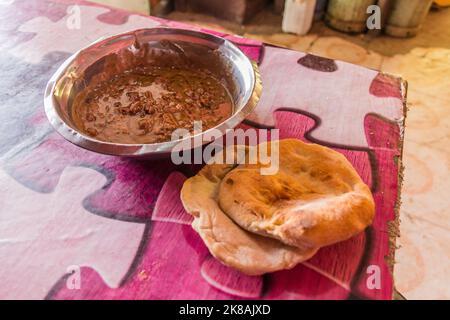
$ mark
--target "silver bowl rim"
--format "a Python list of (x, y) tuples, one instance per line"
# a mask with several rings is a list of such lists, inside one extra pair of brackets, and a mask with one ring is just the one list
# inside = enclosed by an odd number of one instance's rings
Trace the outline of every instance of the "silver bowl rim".
[[(156, 27), (152, 28), (140, 28), (107, 37), (101, 37), (73, 54), (63, 62), (48, 81), (44, 94), (44, 107), (46, 115), (53, 128), (68, 141), (82, 148), (102, 154), (130, 157), (142, 157), (154, 155), (161, 155), (170, 153), (174, 146), (189, 140), (194, 140), (207, 134), (214, 130), (220, 130), (222, 137), (228, 129), (233, 129), (243, 121), (255, 108), (260, 98), (262, 91), (262, 83), (260, 74), (257, 63), (249, 58), (241, 49), (230, 41), (226, 39), (209, 33), (187, 29), (168, 27)], [(249, 65), (253, 71), (253, 86), (250, 94), (242, 103), (244, 106), (223, 122), (214, 127), (191, 136), (176, 140), (171, 140), (163, 142), (147, 144), (127, 144), (104, 141), (95, 139), (86, 135), (67, 124), (60, 116), (57, 111), (56, 102), (54, 99), (54, 91), (59, 79), (70, 65), (83, 51), (100, 42), (144, 31), (157, 33), (161, 32), (178, 33), (182, 35), (194, 36), (225, 45), (238, 52)], [(202, 145), (211, 142), (210, 139), (206, 141), (202, 139)]]

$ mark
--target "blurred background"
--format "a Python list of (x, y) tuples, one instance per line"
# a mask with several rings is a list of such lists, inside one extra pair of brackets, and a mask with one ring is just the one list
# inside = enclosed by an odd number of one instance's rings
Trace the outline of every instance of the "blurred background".
[(406, 122), (403, 163), (405, 167), (402, 194), (400, 237), (397, 242), (395, 275), (396, 288), (407, 298), (450, 299), (450, 287), (446, 286), (450, 281), (450, 178), (450, 0), (289, 0), (94, 0), (97, 2), (147, 15), (153, 15), (184, 22), (223, 32), (237, 34), (272, 44), (331, 58), (345, 61), (401, 76), (408, 81), (408, 115)]

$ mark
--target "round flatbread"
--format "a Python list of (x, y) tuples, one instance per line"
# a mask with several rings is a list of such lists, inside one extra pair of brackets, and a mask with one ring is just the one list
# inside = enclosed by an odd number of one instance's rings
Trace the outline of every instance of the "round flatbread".
[(372, 222), (374, 215), (374, 201), (369, 188), (362, 180), (347, 159), (341, 154), (331, 149), (315, 144), (310, 144), (294, 139), (279, 140), (276, 149), (267, 144), (269, 154), (279, 153), (279, 168), (277, 173), (269, 175), (261, 174), (261, 165), (241, 164), (228, 171), (220, 182), (218, 197), (219, 206), (232, 220), (246, 230), (268, 237), (274, 238), (288, 245), (303, 248), (313, 248), (325, 246), (350, 238), (363, 230)]
[(314, 247), (302, 248), (289, 246), (275, 239), (256, 234), (243, 229), (227, 216), (218, 205), (218, 197), (219, 187), (226, 174), (235, 168), (237, 164), (212, 164), (206, 166), (195, 176), (185, 182), (181, 191), (181, 199), (187, 212), (194, 216), (193, 227), (199, 234), (213, 256), (226, 265), (235, 268), (248, 275), (258, 275), (279, 270), (292, 268), (297, 264), (308, 259), (314, 255), (318, 249)]

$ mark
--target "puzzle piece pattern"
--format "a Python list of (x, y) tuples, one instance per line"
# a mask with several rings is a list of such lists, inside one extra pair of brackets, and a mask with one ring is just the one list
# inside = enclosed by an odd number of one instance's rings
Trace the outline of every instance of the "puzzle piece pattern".
[[(105, 175), (106, 183), (103, 187), (91, 190), (78, 198), (84, 209), (83, 215), (119, 224), (139, 226), (141, 242), (132, 244), (123, 254), (135, 253), (134, 258), (123, 259), (129, 268), (110, 266), (116, 273), (101, 267), (108, 256), (98, 255), (98, 261), (85, 263), (81, 270), (82, 286), (80, 290), (69, 290), (65, 284), (64, 271), (52, 273), (61, 277), (58, 282), (48, 278), (41, 287), (49, 288), (53, 281), (54, 287), (46, 292), (48, 298), (145, 298), (224, 299), (253, 297), (268, 298), (347, 298), (353, 296), (368, 298), (391, 298), (392, 280), (383, 258), (388, 252), (388, 237), (386, 221), (393, 219), (394, 206), (398, 191), (397, 168), (393, 157), (399, 157), (400, 128), (396, 122), (402, 120), (402, 100), (398, 81), (365, 69), (331, 60), (267, 46), (243, 38), (217, 33), (239, 45), (245, 53), (260, 64), (265, 90), (257, 109), (250, 122), (259, 126), (275, 126), (281, 129), (280, 137), (291, 137), (320, 142), (340, 149), (355, 166), (362, 177), (373, 188), (377, 205), (377, 215), (373, 227), (367, 232), (345, 242), (323, 249), (309, 261), (291, 270), (279, 272), (261, 277), (248, 277), (217, 263), (189, 225), (191, 217), (186, 215), (177, 196), (185, 177), (195, 173), (200, 166), (186, 166), (176, 167), (166, 162), (140, 162), (93, 154), (70, 145), (56, 134), (52, 134), (38, 103), (19, 100), (19, 106), (27, 104), (27, 111), (13, 119), (10, 113), (16, 100), (12, 99), (7, 111), (0, 115), (11, 127), (18, 126), (2, 153), (2, 166), (10, 175), (37, 195), (50, 197), (58, 191), (68, 166), (72, 165), (89, 167)], [(171, 26), (188, 27), (179, 23), (133, 15), (119, 10), (111, 10), (79, 2), (65, 1), (47, 1), (36, 14), (21, 14), (22, 23), (0, 35), (7, 36), (15, 35), (14, 42), (25, 48), (35, 46), (39, 54), (20, 53), (15, 45), (8, 49), (8, 58), (18, 66), (29, 61), (26, 70), (35, 70), (36, 78), (44, 82), (49, 78), (41, 70), (51, 70), (70, 53), (94, 40), (83, 38), (86, 34), (95, 38), (129, 28), (162, 24)], [(48, 45), (49, 37), (41, 34), (43, 29), (50, 33), (65, 35), (65, 10), (71, 4), (78, 4), (94, 28), (72, 36), (73, 43), (66, 47)], [(363, 268), (371, 263), (381, 265), (383, 280), (382, 290), (369, 291), (365, 285), (366, 275)], [(347, 95), (352, 87), (361, 88), (362, 105), (360, 98)], [(27, 7), (31, 13), (35, 9), (22, 1), (13, 4), (20, 11)], [(33, 281), (37, 273), (29, 271), (27, 281)], [(23, 88), (22, 92), (34, 94), (39, 90)], [(18, 184), (9, 177), (5, 186)], [(51, 50), (61, 50), (68, 53), (55, 53)], [(297, 112), (274, 112), (279, 109)], [(114, 245), (123, 243), (115, 240)]]
[(145, 222), (150, 216), (158, 194), (165, 180), (175, 167), (170, 161), (154, 161), (150, 162), (136, 161), (101, 155), (84, 150), (64, 141), (57, 133), (51, 133), (40, 143), (38, 148), (33, 148), (10, 159), (4, 165), (11, 175), (29, 187), (40, 192), (53, 192), (57, 184), (60, 175), (67, 166), (85, 166), (93, 168), (101, 172), (108, 177), (108, 183), (102, 188), (84, 199), (86, 207), (92, 212), (118, 219)]
[(27, 188), (15, 181), (2, 170), (0, 170), (0, 206), (2, 213), (0, 217), (0, 255), (2, 259), (2, 265), (0, 269), (0, 298), (5, 299), (43, 299), (62, 274), (66, 274), (68, 266), (90, 266), (100, 273), (104, 281), (111, 287), (118, 287), (131, 266), (144, 231), (144, 225), (108, 219), (90, 213), (82, 205), (82, 198), (101, 188), (106, 181), (103, 175), (91, 169), (69, 167), (64, 170), (54, 191), (47, 194), (38, 193)]
[(29, 64), (7, 53), (0, 54), (0, 68), (2, 71), (2, 80), (0, 83), (0, 99), (2, 103), (0, 109), (0, 131), (2, 134), (2, 140), (0, 144), (0, 156), (8, 157), (7, 153), (10, 152), (14, 154), (16, 150), (26, 148), (25, 144), (32, 144), (43, 137), (50, 132), (51, 128), (48, 126), (46, 117), (44, 113), (42, 99), (43, 91), (48, 80), (54, 72), (54, 67), (63, 61), (69, 55), (64, 53), (51, 53), (45, 56), (41, 63), (37, 64)]
[[(79, 27), (71, 25), (68, 19), (71, 13), (55, 22), (45, 17), (37, 17), (21, 25), (17, 31), (27, 33), (35, 33), (34, 37), (13, 47), (9, 52), (13, 55), (22, 59), (30, 63), (38, 63), (48, 52), (66, 52), (73, 53), (95, 41), (101, 37), (105, 37), (139, 28), (148, 28), (158, 26), (161, 24), (140, 15), (130, 15), (126, 23), (117, 25), (109, 24), (105, 24), (96, 18), (99, 16), (109, 12), (109, 9), (93, 6), (87, 6), (79, 5), (80, 14)], [(65, 36), (58, 37), (58, 41), (55, 41), (55, 36), (63, 29), (70, 36)]]
[[(273, 112), (277, 110), (303, 111), (315, 115), (320, 121), (311, 135), (315, 140), (335, 145), (343, 145), (353, 148), (365, 148), (369, 146), (366, 139), (364, 129), (364, 118), (371, 113), (377, 114), (389, 120), (397, 122), (403, 120), (403, 101), (397, 97), (386, 96), (380, 97), (375, 88), (380, 88), (378, 72), (343, 62), (315, 57), (291, 50), (265, 46), (264, 59), (260, 65), (263, 87), (267, 87), (271, 90), (263, 90), (261, 99), (252, 115), (248, 119), (258, 126), (269, 127), (274, 127), (274, 117)], [(390, 88), (389, 83), (385, 86)]]
[[(135, 29), (162, 26), (170, 26), (207, 32), (221, 36), (241, 46), (246, 53), (257, 62), (260, 55), (259, 51), (261, 47), (260, 42), (232, 35), (209, 31), (198, 27), (188, 26), (184, 24), (160, 19), (150, 19), (147, 17), (135, 14), (129, 14), (119, 11), (115, 11), (97, 6), (77, 5), (80, 13), (79, 26), (73, 26), (68, 22), (73, 13), (68, 13), (56, 21), (53, 21), (47, 17), (43, 16), (36, 17), (25, 22), (17, 28), (17, 32), (24, 34), (32, 34), (35, 35), (25, 41), (19, 43), (9, 49), (9, 53), (29, 63), (39, 63), (49, 52), (64, 52), (73, 53), (102, 37), (106, 37)], [(55, 37), (61, 30), (70, 33), (70, 37), (61, 37), (55, 42)], [(116, 21), (122, 21), (122, 23), (113, 23)], [(57, 15), (62, 15), (59, 11)], [(66, 10), (71, 7), (67, 6)]]
[[(88, 289), (75, 292), (63, 287), (51, 297), (56, 299), (117, 298), (167, 298), (156, 292), (173, 292), (177, 298), (195, 299), (236, 298), (285, 299), (343, 299), (351, 297), (372, 298), (389, 298), (392, 291), (390, 273), (379, 255), (385, 254), (386, 246), (379, 249), (374, 247), (374, 243), (381, 244), (389, 239), (383, 237), (386, 233), (382, 226), (386, 219), (384, 210), (390, 210), (384, 206), (379, 206), (383, 193), (375, 190), (377, 206), (377, 219), (370, 231), (361, 234), (347, 241), (323, 248), (310, 260), (290, 270), (282, 271), (260, 277), (249, 277), (222, 265), (212, 258), (201, 240), (189, 225), (192, 219), (184, 210), (178, 195), (186, 176), (176, 171), (169, 176), (161, 190), (152, 215), (152, 230), (147, 241), (149, 247), (165, 247), (163, 258), (157, 258), (152, 264), (147, 255), (155, 254), (149, 249), (143, 256), (141, 264), (137, 267), (134, 275), (120, 290), (107, 288), (101, 284), (90, 284)], [(287, 112), (276, 112), (277, 126), (281, 127), (280, 138), (304, 138), (305, 134), (315, 126), (314, 120), (304, 115)], [(376, 184), (372, 181), (379, 175), (372, 172), (372, 167), (367, 152), (341, 149), (336, 149), (344, 154), (356, 167), (364, 180), (370, 185), (382, 190), (377, 184), (385, 185), (383, 176)], [(379, 265), (381, 260), (383, 290), (368, 290), (366, 286), (366, 268), (371, 263)], [(195, 278), (195, 285), (180, 286), (178, 282), (160, 282), (154, 279), (183, 278), (186, 273)], [(170, 259), (175, 259), (174, 263), (184, 265), (180, 269), (169, 267)], [(130, 297), (141, 285), (146, 286), (146, 290)], [(142, 284), (142, 277), (154, 280), (149, 283)], [(155, 263), (165, 266), (155, 269)], [(94, 292), (89, 288), (103, 288)], [(98, 277), (90, 272), (92, 279)], [(396, 169), (391, 166), (390, 174)], [(186, 243), (190, 243), (190, 248), (186, 248)], [(197, 254), (193, 255), (192, 246)], [(207, 284), (211, 290), (205, 290)], [(242, 128), (250, 128), (244, 124)], [(393, 126), (387, 123), (388, 128)]]

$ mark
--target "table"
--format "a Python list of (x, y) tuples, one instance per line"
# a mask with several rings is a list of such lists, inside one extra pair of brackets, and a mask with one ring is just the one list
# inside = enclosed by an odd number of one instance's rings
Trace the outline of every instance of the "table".
[(139, 28), (167, 26), (209, 31), (176, 22), (134, 14), (78, 0), (54, 0), (36, 1), (18, 0), (0, 4), (1, 43), (0, 175), (0, 298), (25, 299), (375, 299), (392, 299), (395, 290), (392, 275), (401, 181), (401, 160), (406, 102), (406, 83), (401, 79), (358, 66), (272, 46), (249, 39), (213, 32), (234, 42), (252, 59), (258, 62), (263, 82), (263, 94), (257, 107), (241, 128), (280, 128), (280, 138), (296, 138), (329, 146), (341, 152), (349, 159), (372, 190), (376, 204), (376, 220), (366, 231), (347, 241), (321, 249), (316, 256), (292, 269), (256, 277), (246, 276), (217, 262), (190, 226), (191, 217), (184, 211), (179, 199), (179, 191), (184, 180), (198, 169), (186, 165), (176, 166), (167, 160), (139, 161), (96, 154), (70, 144), (53, 131), (44, 114), (43, 95), (46, 82), (61, 63), (71, 54), (100, 37)]

